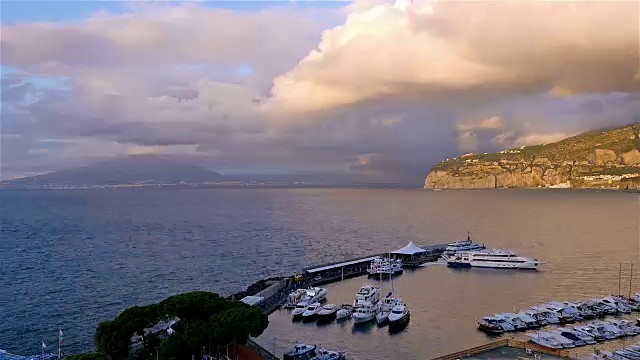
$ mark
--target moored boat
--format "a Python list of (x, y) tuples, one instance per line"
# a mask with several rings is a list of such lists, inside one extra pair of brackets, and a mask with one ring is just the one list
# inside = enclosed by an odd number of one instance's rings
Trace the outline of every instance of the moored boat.
[(336, 305), (334, 304), (326, 304), (321, 308), (317, 315), (317, 321), (319, 324), (326, 323), (330, 322), (336, 319), (338, 309)]
[(380, 299), (380, 288), (373, 286), (369, 284), (365, 284), (357, 291), (353, 306), (355, 308), (366, 305), (371, 304), (377, 304)]
[(391, 332), (402, 330), (405, 326), (406, 327), (410, 320), (410, 313), (407, 306), (403, 304), (397, 305), (393, 307), (389, 315), (388, 314), (389, 330)]
[(459, 252), (472, 251), (480, 250), (485, 249), (485, 245), (476, 243), (471, 240), (470, 234), (469, 232), (466, 240), (460, 240), (453, 243), (448, 244), (443, 254), (446, 255), (453, 255)]
[(353, 307), (352, 305), (346, 304), (342, 304), (336, 314), (336, 321), (340, 321), (345, 320), (352, 317)]
[(316, 319), (320, 310), (322, 309), (321, 304), (316, 302), (309, 305), (302, 315), (302, 320), (305, 321), (311, 321)]
[(308, 345), (300, 342), (296, 342), (293, 347), (287, 352), (283, 354), (283, 360), (302, 360), (313, 359), (316, 355), (316, 345)]
[(451, 255), (443, 256), (447, 263), (447, 267), (458, 268), (466, 268), (477, 267), (482, 268), (507, 269), (536, 270), (542, 262), (536, 259), (521, 257), (510, 251), (494, 249), (484, 250), (461, 252)]
[(369, 303), (365, 304), (362, 304), (353, 311), (352, 317), (354, 324), (364, 323), (369, 322), (375, 319), (377, 307), (376, 305)]

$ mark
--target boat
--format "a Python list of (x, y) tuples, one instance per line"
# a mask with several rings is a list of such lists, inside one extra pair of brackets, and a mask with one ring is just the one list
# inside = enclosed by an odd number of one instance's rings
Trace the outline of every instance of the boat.
[(496, 314), (494, 317), (498, 319), (503, 320), (512, 325), (515, 330), (524, 330), (528, 329), (528, 327), (526, 323), (516, 314), (510, 313), (504, 313), (500, 314)]
[(591, 337), (597, 342), (601, 342), (606, 340), (604, 336), (597, 331), (594, 327), (587, 325), (583, 325), (585, 326), (574, 326), (572, 330), (582, 333)]
[(480, 250), (476, 251), (460, 252), (453, 255), (443, 256), (447, 263), (447, 267), (458, 268), (462, 268), (479, 267), (484, 268), (509, 269), (536, 270), (542, 262), (536, 259), (521, 257), (510, 251), (494, 249), (488, 250)]
[(406, 327), (410, 320), (410, 313), (407, 306), (403, 304), (397, 305), (393, 307), (390, 314), (388, 315), (389, 329), (390, 332), (398, 331)]
[(394, 259), (379, 257), (371, 261), (369, 268), (367, 269), (369, 276), (373, 276), (396, 275), (403, 273), (402, 261), (398, 259)]
[(539, 328), (541, 325), (536, 319), (529, 315), (523, 312), (519, 312), (517, 315), (519, 319), (523, 321), (527, 327), (527, 328), (532, 329)]
[[(583, 346), (587, 344), (586, 340), (583, 339), (584, 335), (573, 331), (572, 329), (559, 328), (551, 331), (554, 332), (572, 341), (573, 341), (574, 345), (577, 346)], [(595, 342), (592, 337), (589, 339), (595, 343)]]
[(606, 305), (616, 309), (617, 312), (624, 313), (630, 313), (631, 309), (623, 304), (612, 297), (606, 297), (602, 299), (601, 298), (600, 302)]
[(394, 306), (398, 305), (402, 305), (403, 303), (402, 299), (400, 298), (393, 297), (392, 292), (389, 292), (389, 294), (379, 302), (379, 306), (378, 311), (376, 315), (376, 321), (378, 325), (383, 325), (388, 321), (388, 317), (392, 310)]
[(546, 318), (542, 315), (536, 311), (532, 310), (525, 310), (519, 312), (520, 315), (524, 315), (532, 318), (535, 319), (538, 324), (539, 327), (545, 326), (549, 324)]
[(448, 244), (444, 251), (443, 255), (453, 255), (459, 252), (470, 251), (480, 250), (485, 249), (485, 245), (476, 243), (471, 240), (470, 234), (469, 232), (466, 240), (462, 240), (458, 241)]
[(297, 289), (292, 292), (288, 295), (287, 299), (283, 307), (286, 309), (292, 309), (296, 307), (296, 306), (303, 298), (307, 293), (306, 289)]
[(336, 321), (340, 321), (345, 320), (349, 318), (351, 318), (353, 310), (353, 306), (348, 304), (344, 304), (342, 305), (341, 305), (339, 310), (337, 310), (336, 315)]
[(624, 332), (625, 335), (630, 336), (635, 336), (639, 334), (640, 332), (640, 328), (631, 323), (630, 321), (622, 319), (613, 319), (608, 321), (608, 322), (612, 324)]
[(559, 324), (560, 322), (560, 318), (559, 318), (557, 313), (546, 308), (547, 307), (541, 306), (534, 306), (536, 307), (532, 307), (532, 310), (537, 312), (538, 313), (540, 317), (544, 318), (547, 322), (549, 324)]
[(326, 304), (321, 308), (317, 315), (317, 320), (319, 324), (331, 322), (332, 320), (336, 319), (338, 309), (336, 305), (334, 304)]
[(322, 309), (321, 304), (316, 302), (309, 305), (303, 313), (302, 316), (302, 320), (305, 321), (311, 321), (316, 319), (320, 310)]
[(352, 313), (352, 317), (354, 324), (365, 323), (370, 321), (374, 319), (377, 311), (377, 305), (370, 303), (365, 303), (355, 308), (354, 312)]
[(303, 313), (306, 311), (308, 304), (301, 302), (296, 305), (296, 306), (291, 313), (292, 315), (292, 320), (294, 321), (301, 320), (302, 318)]
[(345, 354), (346, 353), (329, 350), (322, 348), (317, 348), (316, 352), (317, 356), (310, 360), (345, 360), (346, 358)]
[(524, 335), (527, 335), (531, 341), (537, 344), (548, 348), (557, 349), (562, 349), (563, 345), (554, 337), (545, 332), (529, 332)]
[[(541, 306), (553, 312), (554, 312), (558, 318), (560, 323), (563, 324), (572, 323), (577, 320), (570, 314), (565, 311), (565, 305), (561, 303), (555, 302), (546, 304)], [(582, 317), (577, 315), (581, 321)]]
[(373, 286), (369, 284), (365, 284), (358, 290), (352, 307), (356, 308), (370, 304), (377, 304), (380, 298), (380, 288)]
[[(477, 321), (478, 325), (478, 329), (487, 333), (492, 334), (500, 334), (506, 331), (501, 324), (499, 320), (493, 317), (484, 317)], [(511, 327), (511, 330), (506, 330), (508, 331), (512, 331), (514, 327)]]
[(311, 359), (316, 356), (316, 351), (315, 351), (317, 347), (314, 345), (309, 345), (299, 342), (294, 343), (294, 347), (287, 352), (283, 354), (283, 360), (302, 360)]
[[(619, 337), (625, 336), (625, 333), (619, 328), (611, 323), (604, 321), (599, 321), (599, 320), (592, 322), (592, 324), (601, 333), (603, 333), (603, 331), (609, 332), (615, 336), (616, 338)], [(604, 336), (607, 337), (607, 335)]]
[(562, 346), (564, 348), (575, 348), (576, 346), (573, 340), (561, 335), (559, 332), (555, 331), (547, 331), (546, 334), (555, 338), (555, 340), (559, 342)]

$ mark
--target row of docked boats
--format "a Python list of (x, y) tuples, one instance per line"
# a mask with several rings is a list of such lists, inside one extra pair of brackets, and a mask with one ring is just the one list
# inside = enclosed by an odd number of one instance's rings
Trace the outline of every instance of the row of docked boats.
[(283, 354), (283, 360), (346, 360), (346, 353), (326, 349), (321, 347), (317, 345), (310, 345), (298, 342), (290, 349), (290, 350)]
[(621, 349), (616, 350), (612, 351), (601, 351), (597, 350), (591, 355), (593, 360), (640, 360), (640, 344), (633, 344), (635, 345), (628, 346)]
[(552, 329), (545, 331), (528, 332), (526, 334), (532, 342), (542, 346), (555, 349), (572, 348), (588, 345), (592, 345), (603, 341), (610, 340), (627, 336), (635, 336), (640, 334), (640, 327), (628, 320), (618, 319), (606, 321), (600, 320), (593, 321), (584, 325), (580, 326), (567, 327)]
[(304, 308), (295, 308), (292, 312), (292, 321), (302, 320), (304, 322), (315, 321), (319, 324), (324, 324), (329, 323), (334, 320), (341, 321), (350, 318), (353, 312), (353, 306), (346, 304), (344, 304), (339, 307), (335, 304), (328, 304), (322, 305), (319, 303), (313, 303)]
[(640, 311), (640, 294), (632, 298), (620, 296), (609, 296), (581, 302), (572, 302), (568, 301), (562, 302), (555, 301), (535, 306), (528, 310), (524, 310), (517, 313), (503, 313), (488, 317), (484, 317), (478, 321), (478, 328), (483, 331), (490, 333), (501, 333), (510, 331), (530, 329), (538, 328), (550, 324), (566, 324), (593, 318), (611, 315), (629, 313), (632, 311)]

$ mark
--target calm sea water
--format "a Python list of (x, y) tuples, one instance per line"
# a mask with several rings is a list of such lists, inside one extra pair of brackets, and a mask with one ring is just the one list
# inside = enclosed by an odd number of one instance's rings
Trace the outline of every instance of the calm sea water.
[[(543, 270), (536, 273), (482, 270), (455, 271), (439, 264), (407, 272), (394, 282), (395, 291), (409, 304), (413, 317), (407, 330), (391, 337), (385, 328), (353, 328), (351, 323), (323, 325), (292, 323), (286, 310), (273, 313), (268, 330), (257, 340), (280, 354), (296, 339), (348, 351), (355, 359), (424, 359), (488, 341), (485, 335), (475, 331), (475, 318), (556, 299), (584, 298), (618, 292), (619, 262), (633, 262), (640, 269), (638, 195), (633, 193), (559, 190), (461, 191), (428, 191), (417, 189), (108, 189), (61, 191), (0, 191), (0, 348), (16, 353), (39, 353), (40, 340), (55, 346), (58, 327), (64, 329), (67, 353), (91, 350), (94, 330), (100, 321), (111, 318), (130, 305), (155, 302), (175, 293), (193, 290), (208, 290), (228, 294), (239, 290), (261, 278), (298, 271), (305, 266), (395, 249), (411, 240), (424, 244), (446, 242), (463, 237), (469, 229), (476, 240), (544, 260)], [(364, 277), (330, 285), (329, 300), (338, 303), (351, 302)], [(640, 289), (640, 271), (631, 284), (634, 292)], [(628, 292), (629, 276), (623, 273), (622, 290)]]

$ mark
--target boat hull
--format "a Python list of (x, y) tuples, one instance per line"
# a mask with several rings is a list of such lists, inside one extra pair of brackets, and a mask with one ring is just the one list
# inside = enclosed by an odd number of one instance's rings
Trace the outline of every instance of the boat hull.
[(337, 311), (327, 314), (318, 314), (317, 319), (318, 324), (322, 324), (331, 322), (335, 319), (337, 318)]
[(352, 315), (352, 319), (355, 325), (356, 324), (366, 323), (370, 322), (375, 319), (375, 315), (373, 314), (372, 314), (368, 316), (360, 316)]
[(403, 329), (407, 326), (410, 321), (410, 313), (407, 312), (404, 316), (398, 319), (390, 319), (389, 322), (389, 332), (395, 332), (399, 331)]

